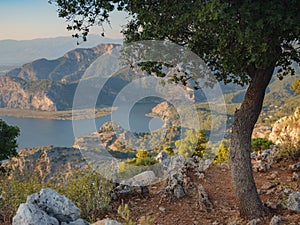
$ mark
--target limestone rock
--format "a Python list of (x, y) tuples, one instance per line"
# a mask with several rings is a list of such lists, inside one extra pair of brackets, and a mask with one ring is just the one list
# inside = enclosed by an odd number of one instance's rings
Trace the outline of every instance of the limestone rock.
[(271, 220), (269, 225), (279, 225), (281, 221), (281, 220), (278, 216), (274, 215), (276, 216), (273, 216)]
[(167, 153), (163, 151), (159, 153), (159, 154), (154, 158), (161, 163), (164, 163), (162, 162), (168, 159), (168, 153)]
[(55, 191), (49, 188), (45, 188), (38, 193), (33, 194), (27, 197), (26, 203), (20, 205), (16, 214), (13, 220), (13, 225), (90, 225), (86, 220), (80, 219), (80, 210), (74, 204), (74, 203), (64, 196), (59, 194)]
[(82, 219), (77, 219), (76, 221), (68, 222), (62, 222), (61, 225), (88, 225), (90, 224), (86, 221)]
[(300, 129), (300, 107), (298, 107), (295, 111), (293, 115), (283, 117), (278, 120), (274, 125), (271, 133), (268, 138), (276, 144), (281, 144), (286, 142), (290, 142), (293, 144), (295, 144), (300, 141), (300, 135), (299, 137)]
[(295, 163), (297, 164), (289, 165), (289, 170), (293, 171), (294, 172), (298, 172), (300, 169), (300, 162)]
[(185, 192), (183, 186), (179, 185), (176, 185), (173, 191), (174, 192), (174, 196), (177, 198), (181, 198), (185, 196)]
[(26, 203), (20, 205), (15, 216), (14, 215), (12, 224), (15, 225), (37, 225), (35, 224), (42, 225), (59, 225), (59, 223), (57, 219), (48, 215), (47, 213), (43, 211), (36, 205), (28, 203)]
[(268, 169), (265, 163), (261, 160), (258, 160), (254, 162), (252, 167), (254, 171), (259, 172), (266, 172)]
[(60, 221), (63, 222), (71, 222), (76, 220), (80, 218), (80, 211), (78, 207), (70, 200), (64, 196), (59, 194), (55, 191), (54, 190), (49, 188), (46, 188), (41, 190), (39, 194), (34, 194), (28, 197), (27, 199), (27, 203), (36, 204), (39, 208), (47, 213), (47, 214), (56, 218)]
[(133, 177), (123, 182), (127, 185), (136, 186), (147, 186), (154, 183), (157, 179), (157, 178), (153, 171), (145, 171), (141, 173), (136, 175)]
[(198, 188), (198, 193), (199, 203), (201, 210), (205, 210), (206, 211), (211, 210), (213, 209), (213, 205), (210, 200), (209, 201), (208, 195), (203, 186), (201, 185), (199, 185)]
[(287, 209), (300, 213), (300, 192), (294, 192), (290, 194), (286, 203)]

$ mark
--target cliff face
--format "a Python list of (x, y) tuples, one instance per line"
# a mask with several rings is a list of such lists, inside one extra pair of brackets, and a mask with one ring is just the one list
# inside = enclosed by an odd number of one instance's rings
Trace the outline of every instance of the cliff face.
[(300, 142), (300, 107), (298, 107), (292, 115), (283, 117), (278, 120), (273, 126), (271, 134), (269, 135), (269, 139), (273, 141), (276, 144), (280, 144), (286, 142), (290, 142), (295, 144)]
[(49, 98), (44, 90), (36, 91), (34, 92), (27, 89), (22, 81), (8, 77), (0, 77), (0, 107), (12, 108), (31, 109), (45, 110), (50, 111), (54, 111), (57, 109), (55, 104), (52, 99)]
[[(40, 59), (30, 63), (28, 63), (19, 68), (9, 71), (4, 77), (0, 77), (0, 107), (5, 108), (9, 108), (30, 109), (48, 111), (66, 110), (72, 108), (74, 94), (78, 83), (89, 66), (100, 56), (104, 56), (108, 60), (103, 61), (103, 64), (108, 64), (102, 67), (102, 70), (110, 69), (110, 59), (115, 59), (114, 50), (120, 45), (112, 44), (102, 44), (93, 48), (85, 49), (76, 49), (67, 53), (62, 57), (55, 60)], [(98, 91), (96, 82), (91, 79), (89, 82), (91, 86), (88, 91), (92, 93)], [(112, 88), (103, 91), (104, 95), (109, 94)], [(89, 75), (94, 77), (94, 73)], [(113, 54), (113, 58), (109, 56)], [(110, 70), (106, 72), (110, 74)], [(104, 73), (106, 71), (100, 71)]]

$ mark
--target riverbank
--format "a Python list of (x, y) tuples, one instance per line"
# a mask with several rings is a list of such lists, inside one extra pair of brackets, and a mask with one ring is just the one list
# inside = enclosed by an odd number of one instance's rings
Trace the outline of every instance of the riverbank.
[(91, 119), (109, 115), (114, 109), (110, 107), (105, 107), (107, 108), (87, 109), (77, 110), (55, 111), (52, 112), (50, 111), (27, 110), (15, 109), (0, 108), (0, 116), (10, 116), (20, 118), (37, 118), (42, 119), (63, 120), (74, 120)]

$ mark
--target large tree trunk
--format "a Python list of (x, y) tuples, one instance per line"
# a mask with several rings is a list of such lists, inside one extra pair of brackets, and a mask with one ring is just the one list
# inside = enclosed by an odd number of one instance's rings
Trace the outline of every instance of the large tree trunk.
[(272, 77), (274, 67), (263, 70), (254, 70), (250, 73), (251, 80), (245, 96), (244, 100), (239, 109), (237, 109), (234, 115), (234, 120), (232, 130), (230, 154), (230, 163), (234, 188), (235, 189), (236, 197), (241, 216), (248, 219), (258, 218), (266, 214), (267, 210), (263, 205), (258, 195), (253, 175), (250, 155), (251, 145), (251, 138), (254, 126), (258, 118), (261, 111), (266, 89)]

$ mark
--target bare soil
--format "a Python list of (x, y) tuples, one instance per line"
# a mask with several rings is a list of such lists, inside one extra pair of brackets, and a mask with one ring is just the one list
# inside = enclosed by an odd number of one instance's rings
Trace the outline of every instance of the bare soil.
[[(160, 225), (203, 225), (212, 224), (217, 225), (230, 224), (235, 225), (242, 224), (246, 224), (250, 221), (243, 220), (239, 215), (231, 180), (231, 174), (227, 165), (211, 166), (205, 173), (204, 179), (196, 178), (191, 172), (190, 177), (194, 185), (202, 184), (208, 194), (209, 198), (213, 204), (213, 210), (209, 211), (200, 210), (198, 202), (198, 197), (196, 192), (189, 192), (185, 197), (178, 199), (174, 198), (170, 201), (162, 196), (162, 191), (165, 186), (164, 182), (151, 186), (149, 189), (150, 193), (146, 195), (136, 195), (111, 203), (112, 209), (102, 217), (112, 218), (121, 222), (125, 222), (117, 215), (117, 210), (122, 201), (129, 205), (131, 219), (138, 223), (139, 219), (144, 216), (149, 216), (155, 220), (153, 224)], [(300, 190), (300, 180), (292, 180), (292, 172), (288, 170), (288, 165), (296, 163), (294, 162), (282, 162), (276, 164), (268, 171), (263, 173), (254, 171), (254, 175), (259, 193), (262, 200), (269, 205), (278, 203), (276, 208), (271, 210), (272, 214), (263, 218), (257, 220), (257, 225), (269, 225), (274, 214), (281, 218), (281, 224), (292, 225), (300, 225), (300, 213), (293, 212), (286, 209), (284, 203), (288, 195), (284, 193), (284, 189)], [(272, 191), (261, 191), (266, 187), (262, 187), (271, 182), (275, 183)]]

